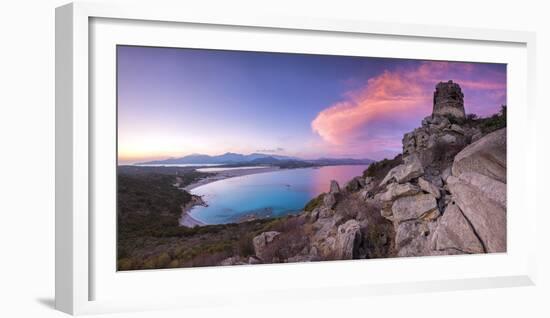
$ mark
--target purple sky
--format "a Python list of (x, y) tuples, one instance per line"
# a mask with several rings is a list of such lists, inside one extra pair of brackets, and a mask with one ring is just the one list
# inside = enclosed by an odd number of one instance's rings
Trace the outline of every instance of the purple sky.
[(402, 135), (420, 125), (421, 119), (431, 114), (433, 91), (439, 81), (452, 80), (460, 84), (464, 93), (466, 112), (484, 116), (496, 113), (502, 104), (506, 104), (506, 65), (500, 64), (441, 62), (379, 58), (187, 49), (118, 46), (118, 108), (119, 160), (122, 164), (152, 159), (183, 156), (191, 153), (218, 154), (229, 152), (247, 153), (258, 152), (297, 156), (305, 158), (324, 157), (344, 157), (380, 159), (393, 156), (401, 151)]

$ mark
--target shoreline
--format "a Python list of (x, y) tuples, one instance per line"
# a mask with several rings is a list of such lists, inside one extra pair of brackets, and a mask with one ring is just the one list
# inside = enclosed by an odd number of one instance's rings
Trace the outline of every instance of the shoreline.
[[(216, 172), (212, 175), (196, 181), (180, 189), (189, 192), (193, 198), (189, 203), (182, 208), (182, 214), (180, 218), (180, 226), (192, 227), (209, 225), (192, 217), (189, 213), (193, 207), (200, 205), (205, 207), (209, 205), (203, 200), (201, 196), (195, 195), (190, 191), (204, 185), (223, 180), (243, 176), (257, 174), (271, 172), (282, 170), (287, 170), (289, 169), (284, 169), (274, 166), (267, 166), (260, 168), (251, 168), (227, 170)], [(238, 222), (239, 223), (251, 220), (256, 217), (244, 216), (244, 219)], [(306, 167), (309, 168), (320, 168), (318, 165), (313, 167)], [(289, 168), (292, 169), (305, 169), (300, 167), (301, 168)]]
[(208, 206), (200, 196), (192, 195), (192, 200), (182, 207), (182, 212), (181, 216), (179, 220), (179, 225), (182, 226), (192, 228), (196, 226), (201, 226), (208, 225), (192, 217), (189, 213), (192, 208), (196, 206)]
[(260, 168), (238, 169), (220, 171), (208, 177), (201, 179), (182, 188), (181, 189), (189, 192), (192, 196), (192, 200), (182, 207), (182, 214), (179, 221), (180, 226), (192, 228), (196, 226), (205, 226), (207, 224), (192, 217), (189, 213), (193, 207), (200, 205), (203, 206), (208, 206), (200, 196), (195, 195), (190, 192), (191, 190), (204, 185), (218, 181), (241, 176), (263, 173), (277, 171), (281, 169), (278, 167), (273, 167)]
[(269, 166), (268, 167), (243, 169), (225, 170), (218, 172), (211, 176), (201, 179), (186, 186), (181, 189), (188, 191), (190, 191), (198, 187), (214, 182), (236, 177), (255, 174), (270, 172), (281, 170), (279, 167)]

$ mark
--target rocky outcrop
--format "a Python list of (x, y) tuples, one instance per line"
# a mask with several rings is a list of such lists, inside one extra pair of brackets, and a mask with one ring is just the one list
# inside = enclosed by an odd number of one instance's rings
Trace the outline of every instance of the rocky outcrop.
[(479, 192), (481, 196), (485, 197), (497, 203), (502, 207), (506, 207), (506, 184), (499, 181), (477, 173), (470, 172), (460, 174), (458, 177), (451, 176), (448, 180), (449, 187), (452, 187), (452, 184), (457, 182), (457, 180), (464, 183), (469, 185)]
[[(403, 136), (403, 154), (391, 160), (384, 160), (361, 176), (352, 178), (342, 189), (336, 181), (331, 182), (330, 191), (318, 199), (320, 203), (307, 213), (306, 222), (296, 229), (279, 232), (268, 231), (254, 238), (255, 260), (269, 263), (273, 253), (268, 251), (275, 246), (282, 251), (279, 255), (291, 255), (278, 260), (284, 262), (405, 256), (447, 255), (501, 252), (506, 252), (506, 128), (485, 135), (475, 123), (465, 123), (463, 95), (457, 83), (449, 82), (438, 84), (434, 97), (434, 113), (423, 120), (420, 127)], [(294, 241), (287, 239), (294, 234)], [(299, 247), (288, 249), (292, 244)]]
[(486, 252), (506, 252), (506, 237), (506, 130), (505, 128), (489, 134), (468, 146), (456, 155), (452, 168), (452, 176), (447, 177), (447, 184), (453, 200), (473, 228)]
[(464, 253), (481, 253), (485, 252), (484, 248), (469, 222), (464, 216), (458, 207), (454, 202), (448, 205), (439, 221), (432, 240), (432, 248), (437, 251), (454, 251)]
[(326, 194), (323, 199), (324, 205), (326, 208), (331, 209), (333, 208), (337, 201), (338, 196), (339, 196), (341, 191), (338, 183), (334, 180), (332, 180), (330, 185), (330, 189), (329, 193)]
[[(443, 170), (435, 179), (432, 174), (431, 179), (440, 182), (442, 186), (438, 187), (424, 176), (409, 180), (405, 189), (405, 185), (390, 184), (386, 187), (386, 191), (374, 197), (384, 203), (380, 214), (393, 221), (396, 233), (397, 256), (435, 255), (465, 253), (502, 252), (506, 251), (506, 186), (505, 182), (506, 170), (506, 130), (502, 129), (481, 138), (476, 142), (466, 147), (457, 154), (449, 167)], [(414, 194), (415, 182), (424, 194)], [(392, 209), (388, 209), (389, 201)]]
[(506, 129), (502, 129), (481, 137), (481, 130), (474, 125), (464, 126), (451, 122), (450, 118), (464, 118), (463, 97), (460, 87), (455, 83), (438, 83), (434, 97), (434, 113), (422, 120), (422, 126), (403, 136), (403, 163), (389, 171), (380, 183), (382, 191), (373, 197), (381, 203), (381, 215), (394, 223), (397, 256), (434, 255), (464, 253), (501, 252), (506, 250)]
[(433, 195), (435, 199), (439, 199), (441, 197), (441, 193), (439, 188), (430, 182), (421, 177), (418, 178), (418, 183), (421, 189), (425, 192), (429, 193)]
[(346, 191), (353, 192), (358, 191), (366, 186), (366, 182), (364, 178), (360, 177), (355, 177), (349, 181), (346, 185), (345, 187)]
[(401, 197), (407, 196), (414, 195), (420, 192), (420, 188), (417, 186), (410, 183), (401, 184), (395, 183), (390, 183), (387, 187), (385, 192), (377, 194), (375, 197), (376, 199), (384, 202), (388, 202), (393, 201)]
[(280, 232), (274, 231), (267, 231), (269, 232), (264, 232), (257, 236), (253, 238), (253, 244), (255, 255), (258, 259), (265, 261), (272, 261), (268, 257), (268, 251), (267, 247), (274, 241), (276, 237), (280, 235)]
[(244, 261), (241, 257), (237, 256), (233, 256), (225, 259), (221, 261), (218, 265), (223, 266), (238, 265), (242, 265), (249, 264), (249, 263)]
[(448, 180), (448, 185), (453, 199), (470, 223), (481, 240), (487, 252), (506, 252), (506, 208), (488, 197), (475, 186), (459, 178), (451, 176)]
[(335, 255), (336, 259), (350, 259), (357, 258), (358, 254), (359, 246), (361, 243), (361, 238), (360, 225), (358, 221), (354, 220), (348, 220), (347, 222), (339, 226), (337, 232), (335, 244)]
[(424, 170), (421, 162), (417, 155), (410, 155), (404, 159), (404, 163), (392, 169), (381, 182), (382, 185), (386, 184), (391, 181), (395, 181), (399, 183), (403, 183), (420, 176), (424, 174)]
[(399, 223), (396, 227), (395, 241), (397, 252), (397, 256), (401, 257), (437, 255), (432, 249), (430, 243), (432, 239), (432, 234), (436, 225), (436, 222), (426, 222), (414, 220), (416, 221), (411, 221)]
[(427, 220), (437, 218), (439, 212), (437, 208), (437, 204), (434, 196), (430, 194), (420, 194), (413, 196), (409, 196), (400, 198), (395, 201), (392, 206), (392, 220), (398, 223), (406, 221), (421, 219)]
[(454, 155), (464, 147), (473, 134), (478, 131), (474, 129), (470, 129), (456, 132), (460, 130), (457, 125), (452, 125), (446, 117), (435, 117), (429, 116), (424, 119), (421, 127), (417, 128), (411, 132), (404, 135), (403, 140), (403, 155), (405, 159), (410, 156), (415, 155), (420, 161), (424, 168), (435, 162), (453, 161)]
[(340, 193), (340, 187), (337, 181), (333, 180), (332, 180), (330, 184), (330, 189), (329, 193), (331, 194), (335, 194)]
[(506, 184), (506, 129), (502, 129), (489, 134), (468, 146), (458, 153), (454, 159), (452, 170), (453, 175), (457, 176), (467, 172), (473, 172), (481, 174)]

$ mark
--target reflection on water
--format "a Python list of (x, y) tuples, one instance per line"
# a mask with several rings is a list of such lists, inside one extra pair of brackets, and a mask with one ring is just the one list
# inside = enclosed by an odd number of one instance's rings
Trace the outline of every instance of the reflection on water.
[(239, 167), (228, 167), (208, 168), (202, 168), (196, 169), (197, 171), (202, 172), (218, 172), (225, 171), (238, 170), (257, 169), (264, 169), (268, 166), (241, 166)]
[(164, 163), (162, 164), (135, 164), (135, 166), (148, 167), (191, 167), (210, 166), (219, 166), (223, 164), (203, 164), (199, 163), (183, 164), (170, 164)]
[(252, 217), (282, 216), (300, 211), (309, 200), (321, 193), (329, 190), (331, 180), (337, 180), (341, 186), (355, 176), (361, 175), (367, 165), (350, 165), (348, 166), (330, 166), (315, 168), (291, 169), (236, 177), (211, 183), (191, 190), (193, 194), (201, 195), (207, 203), (207, 207), (200, 206), (194, 207), (190, 213), (193, 218), (208, 224), (215, 224), (235, 222)]

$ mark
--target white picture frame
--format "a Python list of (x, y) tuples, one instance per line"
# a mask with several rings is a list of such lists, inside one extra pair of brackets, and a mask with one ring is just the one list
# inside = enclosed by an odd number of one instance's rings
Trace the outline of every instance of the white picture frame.
[[(349, 297), (421, 291), (436, 291), (531, 285), (535, 282), (535, 252), (532, 244), (524, 244), (521, 250), (513, 244), (534, 237), (536, 224), (533, 194), (522, 190), (523, 185), (536, 182), (536, 165), (525, 164), (535, 153), (534, 83), (535, 77), (535, 34), (528, 32), (488, 30), (360, 21), (307, 19), (282, 16), (215, 15), (179, 5), (158, 7), (143, 5), (122, 6), (81, 2), (56, 8), (56, 302), (56, 308), (69, 314), (80, 314), (228, 304), (238, 302), (280, 302), (299, 299), (321, 299), (325, 297)], [(108, 102), (113, 97), (109, 93), (91, 94), (97, 90), (109, 91), (109, 80), (116, 71), (100, 67), (113, 64), (96, 47), (110, 47), (123, 39), (125, 44), (169, 44), (180, 26), (209, 27), (212, 31), (236, 28), (237, 32), (271, 33), (278, 37), (291, 37), (293, 33), (314, 34), (318, 39), (367, 37), (396, 41), (410, 41), (411, 49), (407, 56), (412, 58), (493, 61), (510, 63), (513, 71), (508, 73), (511, 90), (509, 99), (520, 107), (510, 107), (509, 151), (510, 163), (509, 205), (509, 211), (522, 209), (522, 217), (511, 217), (508, 225), (512, 238), (508, 253), (482, 256), (413, 258), (371, 261), (366, 278), (356, 279), (350, 274), (368, 271), (360, 261), (328, 262), (313, 264), (272, 265), (152, 271), (132, 274), (118, 273), (110, 265), (103, 269), (95, 261), (110, 257), (97, 247), (113, 243), (91, 238), (98, 227), (113, 225), (90, 213), (100, 202), (94, 202), (98, 169), (102, 169), (97, 157), (114, 149), (97, 145), (97, 140), (112, 139), (112, 134), (98, 135), (96, 115), (106, 119), (105, 111), (98, 112), (92, 106), (99, 100)], [(215, 278), (225, 286), (217, 288), (205, 282), (201, 292), (194, 294), (177, 294), (169, 297), (158, 291), (138, 301), (131, 292), (137, 282), (145, 289), (155, 289), (153, 285), (185, 276)], [(461, 49), (444, 53), (412, 48), (414, 41), (424, 41)], [(155, 36), (147, 35), (140, 39), (132, 35), (132, 24), (155, 24)], [(324, 49), (312, 41), (297, 50), (319, 52)], [(217, 44), (227, 48), (246, 49), (246, 42)], [(483, 54), (477, 49), (467, 49), (484, 43), (493, 48)], [(417, 272), (416, 278), (404, 279), (404, 267)], [(425, 271), (426, 264), (439, 268), (447, 266), (447, 271)], [(508, 57), (494, 55), (503, 47), (510, 47)], [(339, 277), (328, 275), (320, 279), (318, 273), (347, 272)], [(92, 76), (107, 78), (104, 90)], [(273, 41), (265, 50), (275, 50), (284, 46)], [(294, 278), (284, 286), (278, 283), (284, 276)], [(99, 20), (108, 22), (102, 26), (93, 25)], [(355, 45), (357, 55), (366, 54)], [(199, 280), (188, 280), (188, 284), (198, 284)], [(95, 280), (102, 280), (100, 289)], [(126, 297), (116, 297), (126, 291)], [(195, 42), (202, 47), (209, 44)], [(270, 282), (260, 286), (262, 280)]]

